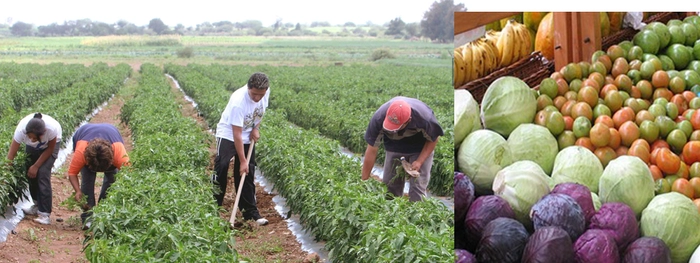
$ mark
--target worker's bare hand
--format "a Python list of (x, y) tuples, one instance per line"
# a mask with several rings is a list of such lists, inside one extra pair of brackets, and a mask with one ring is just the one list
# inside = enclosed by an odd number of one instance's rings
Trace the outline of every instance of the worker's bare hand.
[(241, 175), (246, 174), (248, 174), (249, 170), (249, 168), (248, 161), (246, 160), (243, 162), (241, 162), (239, 171)]
[(370, 175), (369, 177), (369, 174), (365, 175), (364, 174), (361, 176), (361, 180), (365, 181), (369, 179)]
[(36, 165), (32, 165), (28, 170), (27, 175), (30, 178), (36, 178), (38, 170), (38, 167)]
[(421, 167), (423, 164), (423, 163), (418, 161), (414, 161), (413, 163), (412, 161), (411, 168), (415, 171), (419, 171)]
[(250, 140), (256, 142), (260, 139), (260, 134), (258, 129), (253, 129), (250, 135)]

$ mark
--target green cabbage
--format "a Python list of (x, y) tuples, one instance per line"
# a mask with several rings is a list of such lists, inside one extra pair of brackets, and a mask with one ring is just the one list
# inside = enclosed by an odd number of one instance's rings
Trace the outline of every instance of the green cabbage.
[(553, 168), (551, 175), (555, 185), (564, 182), (572, 182), (582, 184), (588, 187), (593, 192), (598, 193), (599, 179), (603, 172), (603, 166), (599, 159), (589, 150), (581, 146), (574, 145), (564, 148), (556, 155)]
[(662, 239), (669, 248), (671, 252), (671, 258), (674, 263), (688, 262), (692, 254), (700, 244), (700, 215), (697, 208), (689, 198), (677, 192), (670, 192), (655, 196), (648, 205), (642, 212), (640, 223), (640, 231), (642, 236), (653, 236)]
[(454, 90), (454, 136), (455, 146), (459, 147), (461, 143), (467, 135), (474, 131), (482, 128), (479, 116), (479, 106), (477, 101), (473, 97), (469, 91), (462, 89)]
[(599, 210), (602, 205), (601, 201), (600, 201), (599, 197), (595, 192), (591, 192), (591, 194), (595, 211), (599, 211)]
[(531, 160), (538, 164), (547, 175), (551, 174), (556, 156), (559, 151), (557, 139), (553, 136), (549, 130), (543, 126), (530, 123), (519, 125), (510, 135), (507, 140), (508, 144), (508, 149), (513, 162), (524, 160)]
[(482, 100), (481, 111), (481, 116), (482, 122), (485, 128), (493, 130), (506, 137), (520, 124), (533, 122), (537, 108), (537, 102), (529, 86), (523, 81), (518, 78), (511, 76), (504, 76), (497, 79), (490, 84)]
[(495, 195), (499, 196), (508, 202), (515, 213), (516, 219), (528, 228), (532, 227), (532, 222), (530, 216), (530, 211), (533, 205), (537, 202), (550, 191), (549, 184), (549, 178), (538, 164), (528, 160), (516, 162), (504, 168), (497, 173), (493, 183), (493, 190)]
[(650, 171), (646, 163), (636, 156), (623, 155), (611, 161), (605, 168), (600, 178), (598, 194), (602, 203), (615, 202), (621, 202), (626, 204), (634, 211), (637, 218), (639, 218), (642, 211), (652, 199), (655, 195), (654, 186), (654, 182)]
[(474, 185), (477, 195), (491, 194), (493, 181), (496, 174), (504, 165), (504, 160), (509, 160), (506, 140), (499, 134), (490, 130), (482, 129), (473, 132), (466, 137), (459, 148), (457, 159), (459, 169), (469, 177)]

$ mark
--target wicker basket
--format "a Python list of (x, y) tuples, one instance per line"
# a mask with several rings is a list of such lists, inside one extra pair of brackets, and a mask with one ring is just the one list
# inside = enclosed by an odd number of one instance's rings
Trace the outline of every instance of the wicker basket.
[(553, 61), (549, 61), (538, 51), (537, 51), (509, 66), (499, 69), (484, 77), (469, 82), (458, 88), (461, 89), (465, 89), (469, 91), (476, 101), (480, 103), (487, 89), (492, 82), (501, 77), (506, 76), (513, 76), (523, 80), (531, 87), (538, 86), (542, 79), (549, 77), (554, 70), (554, 65)]

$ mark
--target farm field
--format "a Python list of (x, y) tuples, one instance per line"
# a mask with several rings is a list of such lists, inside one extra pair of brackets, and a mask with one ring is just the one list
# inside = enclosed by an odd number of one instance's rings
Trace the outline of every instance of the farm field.
[[(121, 37), (108, 36), (104, 37), (64, 37), (42, 38), (38, 37), (16, 38), (0, 38), (0, 60), (22, 63), (44, 62), (90, 63), (94, 61), (121, 62), (130, 64), (142, 61), (147, 61), (160, 65), (170, 62), (179, 64), (198, 63), (292, 65), (296, 66), (313, 65), (327, 65), (339, 62), (346, 63), (409, 65), (449, 69), (451, 57), (448, 44), (437, 44), (421, 41), (409, 41), (388, 39), (349, 37), (259, 37), (250, 36), (236, 37), (214, 36), (125, 36)], [(372, 52), (378, 49), (386, 49), (393, 53), (397, 58), (371, 62)], [(177, 52), (187, 47), (192, 47), (193, 57), (187, 58), (178, 57)]]
[[(441, 56), (451, 46), (391, 40), (296, 38), (289, 39), (182, 37), (179, 41), (194, 47), (195, 57), (178, 59), (176, 52), (184, 46), (158, 46), (98, 47), (85, 45), (85, 39), (74, 38), (22, 39), (0, 39), (0, 88), (4, 97), (0, 113), (4, 134), (13, 131), (19, 118), (39, 109), (59, 120), (63, 118), (64, 138), (68, 138), (92, 110), (112, 98), (106, 106), (89, 121), (114, 122), (131, 142), (129, 151), (133, 166), (119, 173), (109, 198), (95, 208), (95, 220), (91, 229), (83, 233), (74, 217), (80, 213), (59, 206), (72, 192), (65, 176), (65, 168), (56, 169), (52, 188), (67, 187), (70, 191), (59, 194), (54, 190), (54, 211), (52, 226), (41, 226), (25, 219), (0, 247), (16, 254), (0, 253), (0, 260), (12, 262), (40, 261), (85, 262), (122, 260), (145, 261), (157, 258), (183, 262), (199, 261), (300, 262), (313, 256), (302, 250), (286, 227), (285, 219), (275, 211), (271, 196), (279, 194), (313, 237), (324, 244), (332, 262), (443, 262), (452, 258), (453, 238), (453, 212), (434, 197), (416, 204), (402, 198), (389, 201), (384, 199), (385, 186), (376, 180), (360, 181), (360, 162), (344, 156), (339, 150), (346, 148), (358, 155), (364, 151), (363, 135), (369, 118), (379, 105), (396, 95), (416, 97), (431, 105), (446, 133), (437, 146), (429, 191), (436, 196), (451, 196), (453, 163), (452, 118), (453, 98), (449, 92), (449, 59)], [(217, 121), (232, 91), (241, 86), (254, 70), (267, 73), (271, 80), (271, 106), (261, 128), (263, 138), (257, 146), (259, 168), (265, 178), (275, 184), (274, 192), (256, 191), (261, 213), (270, 220), (270, 225), (262, 227), (247, 225), (235, 230), (227, 228), (233, 199), (233, 194), (226, 195), (223, 210), (218, 210), (211, 197), (210, 175), (215, 144), (209, 129)], [(114, 75), (99, 92), (75, 90), (107, 75)], [(4, 170), (1, 176), (17, 182), (7, 192), (23, 190), (22, 169), (10, 173)], [(391, 51), (397, 58), (370, 61), (371, 53), (380, 48)], [(185, 94), (196, 102), (196, 109), (189, 104), (167, 75), (172, 76)], [(31, 87), (41, 100), (24, 98), (21, 91)], [(60, 78), (42, 88), (33, 84)], [(78, 97), (58, 98), (65, 93)], [(77, 109), (66, 114), (59, 109)], [(1, 150), (7, 151), (8, 143), (3, 143)], [(3, 208), (9, 201), (1, 199)]]

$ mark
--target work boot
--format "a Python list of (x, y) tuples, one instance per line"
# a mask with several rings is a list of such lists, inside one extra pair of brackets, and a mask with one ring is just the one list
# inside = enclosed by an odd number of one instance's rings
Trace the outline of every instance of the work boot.
[(38, 213), (38, 207), (35, 205), (33, 205), (29, 208), (22, 208), (22, 212), (23, 211), (25, 215), (37, 215)]
[(38, 217), (33, 220), (36, 222), (45, 225), (49, 225), (51, 221), (50, 218), (50, 213), (38, 212)]

